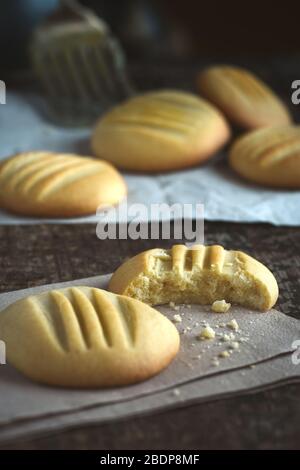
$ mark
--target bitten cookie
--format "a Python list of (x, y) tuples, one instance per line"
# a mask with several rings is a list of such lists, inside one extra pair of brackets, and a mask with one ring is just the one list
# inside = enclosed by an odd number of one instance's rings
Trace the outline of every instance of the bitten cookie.
[(165, 91), (150, 92), (131, 99), (108, 112), (98, 123), (95, 128), (92, 139), (92, 147), (95, 155), (111, 162), (117, 166), (129, 170), (147, 172), (173, 170), (194, 165), (207, 159), (226, 143), (230, 136), (230, 132), (227, 124), (220, 112), (207, 102), (189, 93), (165, 90)]
[(174, 325), (164, 316), (152, 308), (136, 300), (121, 296), (99, 289), (87, 287), (73, 287), (59, 290), (54, 290), (20, 300), (0, 312), (0, 339), (5, 341), (8, 361), (20, 371), (33, 380), (52, 385), (71, 387), (97, 387), (118, 386), (135, 383), (146, 379), (159, 372), (168, 365), (177, 353), (179, 348), (179, 334)]
[(229, 160), (231, 167), (240, 175), (248, 180), (267, 186), (286, 188), (300, 188), (300, 126), (288, 126), (286, 127), (261, 129), (245, 135), (238, 139), (233, 145), (230, 151)]
[(43, 151), (33, 151), (16, 155), (0, 164), (0, 204), (1, 208), (20, 214), (31, 216), (50, 217), (69, 217), (95, 213), (99, 206), (107, 206), (118, 203), (126, 194), (126, 185), (120, 173), (108, 163), (94, 159), (67, 154), (59, 154)]
[(196, 245), (191, 248), (181, 245), (174, 245), (171, 250), (153, 249), (142, 253), (129, 260), (119, 267), (113, 275), (109, 285), (111, 291), (138, 299), (152, 305), (163, 304), (174, 302), (178, 303), (211, 304), (216, 300), (223, 299), (229, 302), (263, 311), (269, 310), (276, 302), (278, 295), (278, 286), (273, 274), (261, 263), (243, 252), (237, 251), (228, 251), (219, 245), (210, 246)]
[(292, 121), (290, 115), (284, 104), (266, 84), (250, 72), (241, 68), (228, 66), (214, 66), (203, 71), (198, 77), (198, 87), (201, 94), (214, 104), (236, 125), (246, 129), (254, 129), (262, 127), (268, 127), (288, 124)]

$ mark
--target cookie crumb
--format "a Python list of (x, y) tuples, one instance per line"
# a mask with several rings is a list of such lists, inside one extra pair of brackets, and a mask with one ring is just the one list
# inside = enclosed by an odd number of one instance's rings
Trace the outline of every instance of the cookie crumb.
[(220, 340), (221, 338), (223, 342), (226, 342), (235, 340), (235, 336), (231, 331), (230, 333), (226, 333), (222, 334)]
[(236, 320), (234, 319), (232, 319), (228, 324), (227, 322), (227, 327), (235, 331), (238, 331), (239, 330), (239, 326)]
[(182, 322), (182, 318), (179, 314), (175, 314), (173, 317), (173, 321), (176, 323), (180, 323)]
[(234, 341), (233, 342), (229, 344), (229, 348), (235, 350), (239, 349), (239, 342), (235, 341)]
[(180, 396), (180, 390), (176, 388), (173, 390), (173, 395), (176, 396)]
[(211, 306), (211, 310), (215, 313), (224, 313), (228, 312), (231, 306), (231, 304), (226, 302), (223, 298), (223, 300), (215, 300)]
[(214, 360), (213, 358), (212, 365), (216, 367), (219, 366), (219, 361), (215, 358)]
[(244, 343), (242, 342), (247, 342), (248, 340), (248, 338), (246, 337), (241, 337), (239, 340), (239, 342)]
[(185, 334), (192, 329), (191, 328), (191, 327), (186, 326), (188, 327), (184, 328), (183, 333), (184, 334)]
[(198, 339), (203, 340), (207, 340), (214, 339), (215, 337), (215, 331), (209, 326), (205, 326), (199, 335), (198, 334)]
[(226, 358), (230, 356), (230, 353), (226, 350), (225, 350), (221, 352), (220, 351), (219, 356), (221, 358)]

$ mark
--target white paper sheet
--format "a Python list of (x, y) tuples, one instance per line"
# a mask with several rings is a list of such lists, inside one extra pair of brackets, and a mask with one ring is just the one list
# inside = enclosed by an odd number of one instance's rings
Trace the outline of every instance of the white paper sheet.
[[(205, 208), (205, 220), (212, 220), (242, 222), (267, 222), (277, 225), (285, 225), (296, 226), (300, 225), (300, 191), (276, 190), (262, 188), (243, 181), (230, 170), (226, 163), (226, 156), (224, 152), (207, 164), (184, 171), (153, 175), (124, 174), (129, 189), (128, 204), (137, 203), (145, 203), (148, 207), (152, 203), (190, 203), (194, 206), (198, 203), (203, 203)], [(0, 159), (20, 151), (26, 151), (36, 149), (41, 149), (65, 152), (76, 152), (80, 154), (87, 155), (91, 153), (89, 146), (90, 129), (68, 129), (56, 127), (44, 118), (41, 103), (38, 97), (27, 93), (8, 93), (6, 105), (0, 105)], [(65, 223), (95, 223), (98, 219), (96, 215), (72, 219), (37, 219), (14, 216), (0, 211), (0, 224)]]

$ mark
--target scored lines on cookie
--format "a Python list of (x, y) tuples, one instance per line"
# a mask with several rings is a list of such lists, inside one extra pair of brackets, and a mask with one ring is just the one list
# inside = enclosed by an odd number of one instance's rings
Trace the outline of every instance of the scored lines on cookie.
[(39, 192), (38, 198), (42, 199), (48, 196), (66, 186), (77, 181), (94, 174), (101, 168), (100, 164), (92, 162), (90, 163), (86, 162), (81, 164), (75, 164), (71, 169), (66, 169), (62, 172), (56, 172), (51, 180), (44, 182), (43, 186)]
[(289, 137), (279, 142), (269, 145), (262, 151), (257, 154), (256, 159), (261, 164), (266, 166), (271, 165), (280, 161), (291, 157), (298, 154), (300, 157), (300, 135), (293, 137)]
[(78, 288), (71, 288), (65, 292), (57, 290), (53, 290), (42, 299), (33, 297), (29, 299), (40, 318), (46, 320), (49, 328), (52, 333), (54, 342), (65, 352), (80, 351), (101, 347), (108, 348), (114, 348), (123, 347), (130, 348), (134, 346), (136, 339), (136, 316), (133, 307), (124, 300), (118, 299), (116, 306), (107, 295), (95, 289), (88, 289), (84, 291)]
[(225, 72), (229, 80), (231, 80), (239, 89), (248, 94), (250, 93), (255, 99), (255, 97), (259, 99), (261, 98), (265, 99), (269, 97), (268, 90), (263, 86), (255, 79), (246, 72), (241, 70), (236, 70), (228, 68)]
[[(233, 261), (233, 254), (225, 251), (224, 248), (218, 245), (206, 246), (200, 245), (190, 249), (182, 245), (174, 245), (170, 251), (171, 258), (164, 259), (162, 255), (158, 255), (156, 254), (153, 256), (157, 263), (156, 266), (159, 271), (162, 266), (164, 271), (173, 270), (180, 272), (192, 271), (196, 267), (200, 269), (219, 269), (217, 270), (223, 273), (224, 263)], [(166, 252), (167, 256), (170, 253)]]
[[(62, 187), (95, 173), (105, 167), (101, 162), (94, 161), (90, 159), (79, 158), (57, 154), (47, 153), (45, 154), (38, 154), (31, 159), (28, 155), (17, 157), (8, 162), (0, 175), (0, 181), (7, 190), (20, 192), (23, 196), (31, 195), (35, 193), (39, 199), (49, 195), (53, 192), (58, 190)], [(17, 173), (13, 173), (18, 167)]]

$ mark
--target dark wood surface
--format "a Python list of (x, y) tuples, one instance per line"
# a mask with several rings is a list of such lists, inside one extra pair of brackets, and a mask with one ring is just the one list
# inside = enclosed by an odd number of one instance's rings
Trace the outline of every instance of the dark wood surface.
[[(76, 429), (30, 440), (19, 441), (2, 447), (8, 449), (109, 449), (213, 449), (217, 448), (234, 449), (255, 448), (259, 449), (300, 448), (300, 383), (262, 392), (248, 394), (235, 398), (220, 400), (210, 403), (194, 405), (132, 419)], [(148, 248), (158, 246), (171, 246), (172, 242), (111, 240), (101, 241), (96, 238), (95, 225), (76, 225), (0, 226), (0, 288), (1, 292), (54, 282), (67, 280), (112, 272), (125, 258)], [(205, 223), (205, 243), (222, 243), (225, 247), (245, 250), (266, 263), (274, 272), (280, 285), (280, 296), (277, 308), (287, 314), (300, 318), (300, 229), (257, 224)]]

